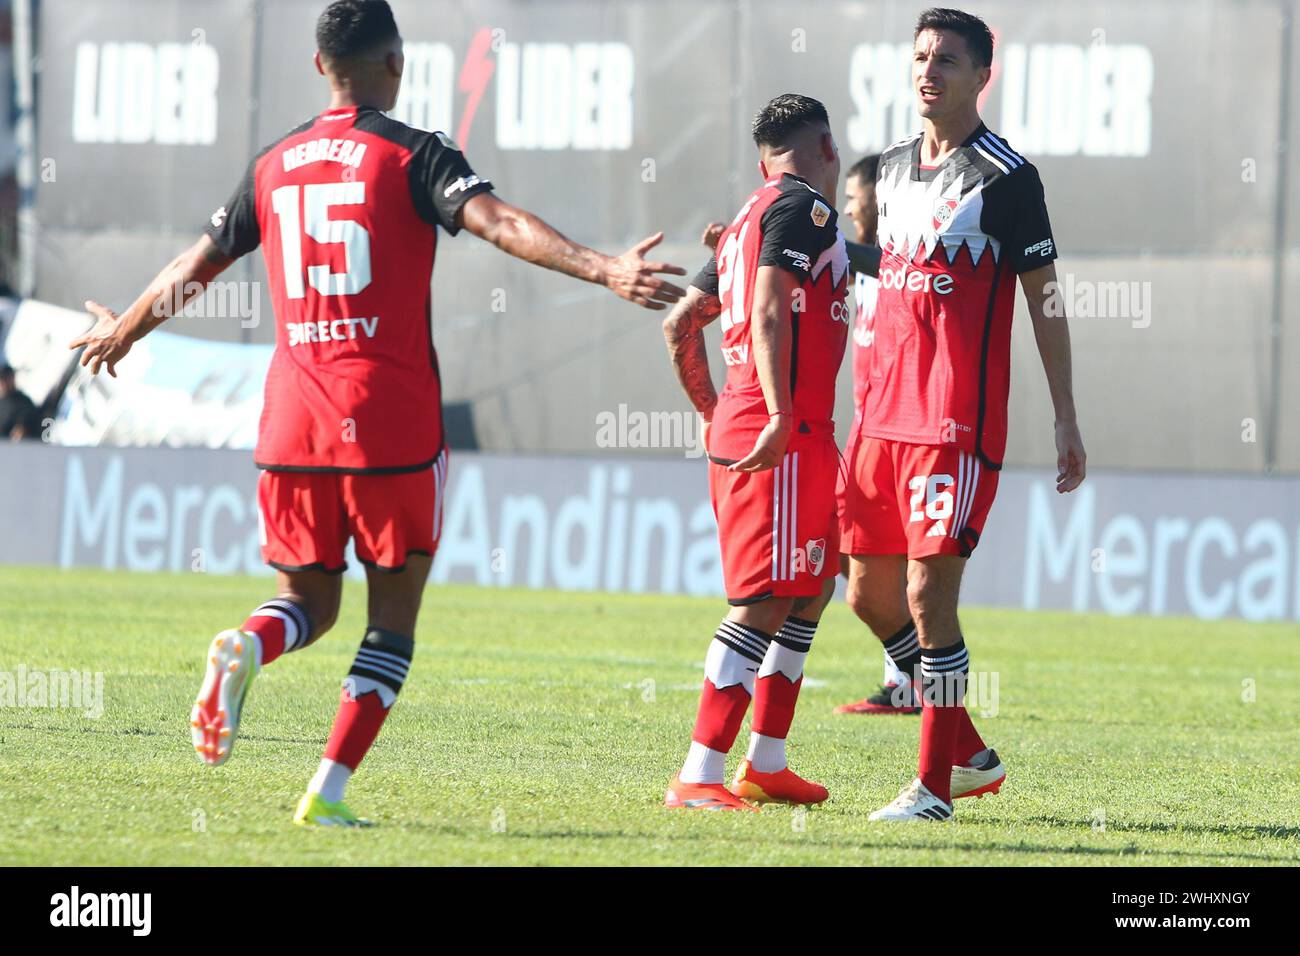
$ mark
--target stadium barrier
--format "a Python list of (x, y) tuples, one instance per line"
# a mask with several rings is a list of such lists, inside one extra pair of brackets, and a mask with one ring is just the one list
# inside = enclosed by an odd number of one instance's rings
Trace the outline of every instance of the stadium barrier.
[[(969, 565), (962, 597), (971, 605), (1264, 620), (1300, 620), (1300, 480), (1114, 472), (1096, 473), (1072, 496), (1056, 495), (1051, 471), (1006, 470), (987, 529)], [(582, 457), (543, 457), (453, 452), (440, 549), (432, 571), (435, 583), (705, 595), (722, 594), (718, 550), (702, 460), (659, 460), (620, 453)], [(248, 453), (229, 450), (59, 447), (30, 443), (0, 445), (0, 562), (177, 573), (269, 573), (260, 561), (254, 466)], [(360, 565), (349, 554), (350, 575), (361, 577)]]

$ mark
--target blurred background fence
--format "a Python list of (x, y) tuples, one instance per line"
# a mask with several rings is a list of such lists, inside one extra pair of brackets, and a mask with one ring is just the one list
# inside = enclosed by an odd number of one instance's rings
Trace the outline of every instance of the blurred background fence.
[[(1151, 0), (1141, 3), (976, 2), (999, 39), (994, 78), (983, 104), (986, 121), (1040, 167), (1061, 255), (1059, 265), (1074, 323), (1079, 407), (1093, 462), (1114, 467), (1255, 473), (1300, 470), (1300, 180), (1288, 142), (1300, 128), (1294, 5), (1286, 0)], [(394, 1), (406, 45), (406, 78), (397, 117), (452, 134), (501, 194), (540, 213), (580, 241), (612, 252), (659, 228), (667, 232), (666, 255), (694, 271), (706, 257), (696, 240), (706, 221), (730, 217), (758, 181), (748, 119), (772, 94), (795, 89), (826, 101), (845, 163), (911, 133), (918, 125), (906, 76), (916, 2), (420, 2)], [(31, 296), (75, 309), (89, 295), (120, 306), (200, 231), (260, 146), (324, 107), (327, 87), (312, 68), (313, 24), (324, 0), (43, 0), (37, 5), (35, 123)], [(597, 415), (616, 408), (686, 410), (662, 353), (658, 323), (601, 292), (510, 260), (472, 237), (441, 243), (434, 284), (436, 334), (458, 445), (503, 451), (584, 452), (594, 449)], [(1050, 406), (1023, 311), (1015, 339), (1010, 465), (1050, 464)], [(231, 342), (270, 343), (274, 333), (263, 285), (245, 293), (253, 320), (191, 316), (170, 325), (180, 335)], [(263, 276), (256, 254), (231, 277), (256, 282)], [(846, 386), (839, 420), (850, 418)]]
[[(1049, 3), (972, 2), (997, 34), (994, 75), (981, 107), (987, 123), (1040, 167), (1061, 257), (1057, 265), (1073, 327), (1077, 403), (1094, 474), (1079, 496), (1053, 496), (1051, 406), (1023, 305), (1016, 319), (1007, 476), (965, 591), (977, 603), (1300, 620), (1300, 176), (1292, 143), (1300, 131), (1300, 37), (1293, 0), (1167, 0)], [(0, 354), (41, 409), (44, 442), (0, 445), (0, 560), (164, 570), (257, 571), (253, 466), (246, 451), (252, 444), (273, 325), (260, 254), (238, 263), (222, 286), (137, 348), (116, 379), (89, 380), (65, 346), (84, 325), (84, 298), (124, 307), (161, 265), (194, 240), (261, 146), (324, 108), (328, 90), (310, 63), (321, 0), (0, 0), (0, 64), (14, 79), (0, 89), (0, 258)], [(918, 129), (908, 77), (913, 21), (924, 3), (736, 0), (392, 2), (405, 40), (406, 70), (397, 118), (452, 135), (501, 195), (538, 213), (579, 241), (613, 253), (663, 229), (663, 257), (695, 270), (708, 258), (697, 239), (707, 221), (730, 218), (758, 179), (748, 120), (770, 96), (793, 89), (826, 102), (845, 165)], [(604, 292), (511, 260), (472, 236), (440, 242), (432, 291), (453, 458), (448, 520), (435, 580), (717, 594), (717, 544), (685, 403), (664, 352), (658, 319)], [(851, 416), (847, 358), (836, 417), (842, 432)], [(653, 433), (654, 415), (677, 429), (666, 443)]]

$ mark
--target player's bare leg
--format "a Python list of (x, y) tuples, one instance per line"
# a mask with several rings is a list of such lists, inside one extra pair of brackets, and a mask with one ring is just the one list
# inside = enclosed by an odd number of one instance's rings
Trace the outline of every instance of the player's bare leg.
[(846, 601), (859, 619), (882, 641), (894, 634), (912, 618), (907, 598), (907, 561), (905, 555), (856, 555), (848, 557), (848, 574)]
[(368, 823), (357, 818), (342, 804), (346, 785), (375, 740), (406, 679), (412, 656), (416, 622), (433, 558), (410, 553), (401, 572), (387, 572), (367, 566), (368, 596), (368, 627), (351, 669), (344, 681), (339, 708), (322, 760), (295, 815), (295, 823), (352, 826)]
[[(847, 578), (846, 601), (858, 617), (884, 645), (886, 657), (902, 677), (886, 683), (878, 692), (862, 700), (835, 708), (837, 713), (908, 714), (919, 712), (911, 680), (912, 670), (906, 666), (916, 647), (910, 609), (907, 602), (907, 562), (904, 555), (857, 555), (844, 557)], [(890, 651), (891, 646), (904, 658), (903, 666)]]
[(200, 759), (213, 766), (226, 762), (231, 753), (250, 684), (261, 668), (287, 652), (306, 647), (331, 628), (338, 614), (342, 588), (340, 575), (317, 570), (291, 572), (277, 571), (277, 596), (256, 608), (239, 628), (221, 631), (213, 640), (208, 651), (205, 676), (191, 714), (192, 742)]

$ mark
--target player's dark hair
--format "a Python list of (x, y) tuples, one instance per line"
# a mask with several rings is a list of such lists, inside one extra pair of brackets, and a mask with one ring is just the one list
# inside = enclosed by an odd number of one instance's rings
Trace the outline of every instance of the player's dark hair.
[(337, 0), (327, 7), (318, 19), (316, 27), (316, 43), (322, 57), (331, 62), (344, 61), (364, 54), (379, 46), (395, 39), (399, 33), (392, 11), (387, 0)]
[(977, 66), (991, 67), (994, 48), (993, 34), (985, 22), (978, 16), (951, 8), (930, 8), (920, 13), (914, 33), (914, 41), (923, 30), (941, 30), (954, 33), (962, 37), (973, 60)]
[(787, 93), (775, 97), (758, 112), (753, 122), (752, 133), (756, 145), (774, 147), (787, 145), (794, 134), (807, 125), (819, 123), (829, 126), (828, 114), (823, 104), (817, 100), (800, 94)]
[(846, 175), (846, 179), (857, 177), (863, 184), (872, 185), (876, 182), (880, 157), (880, 154), (872, 154), (863, 157), (850, 166)]

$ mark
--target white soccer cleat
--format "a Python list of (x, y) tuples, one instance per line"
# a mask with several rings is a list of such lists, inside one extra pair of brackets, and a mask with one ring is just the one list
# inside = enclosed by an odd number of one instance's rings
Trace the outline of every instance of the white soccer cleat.
[(945, 821), (951, 819), (953, 812), (952, 806), (936, 797), (917, 777), (890, 803), (869, 815), (869, 821)]
[(224, 763), (229, 757), (237, 731), (247, 691), (258, 671), (257, 651), (258, 639), (256, 635), (232, 629), (219, 632), (209, 647), (205, 677), (191, 713), (192, 740), (196, 754), (206, 764), (216, 766)]
[(997, 794), (1006, 778), (1006, 770), (994, 750), (988, 748), (986, 757), (976, 766), (953, 766), (951, 780), (951, 794), (953, 799), (968, 797), (981, 797), (986, 793)]

